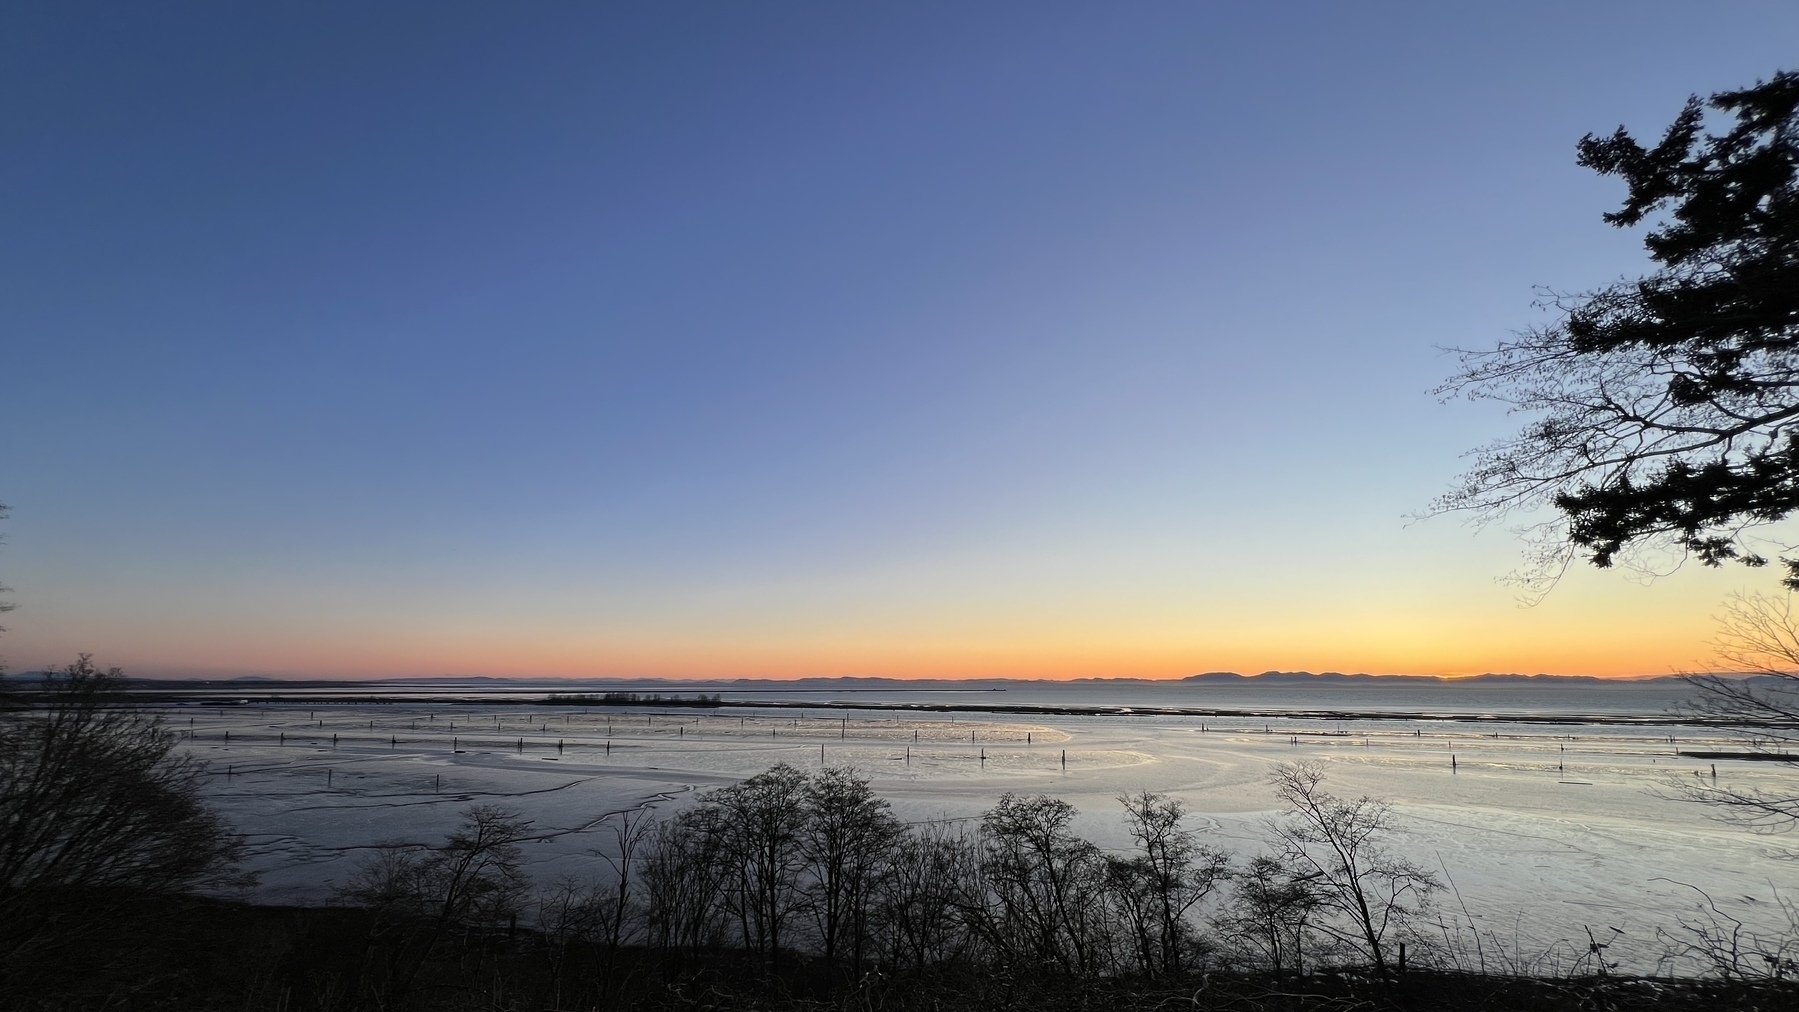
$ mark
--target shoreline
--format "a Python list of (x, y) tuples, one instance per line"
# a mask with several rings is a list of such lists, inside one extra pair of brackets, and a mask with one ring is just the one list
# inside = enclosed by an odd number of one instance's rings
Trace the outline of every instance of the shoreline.
[(950, 702), (680, 698), (609, 699), (601, 695), (561, 694), (332, 693), (318, 695), (247, 691), (220, 693), (214, 688), (207, 690), (148, 690), (135, 687), (125, 695), (135, 703), (153, 705), (232, 707), (262, 704), (287, 705), (417, 705), (635, 709), (640, 710), (745, 709), (766, 710), (824, 710), (903, 714), (956, 713), (1054, 716), (1168, 717), (1277, 720), (1428, 722), (1562, 726), (1731, 727), (1795, 728), (1799, 721), (1732, 721), (1672, 713), (1650, 714), (1445, 712), (1425, 710), (1255, 707), (1120, 706), (1095, 704)]

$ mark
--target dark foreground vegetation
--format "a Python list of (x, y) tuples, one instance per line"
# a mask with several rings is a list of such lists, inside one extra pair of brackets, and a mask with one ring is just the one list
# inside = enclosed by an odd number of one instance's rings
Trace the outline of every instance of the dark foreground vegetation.
[(1301, 1010), (1444, 1009), (1695, 1012), (1724, 1009), (1792, 1009), (1797, 998), (1790, 984), (1739, 979), (1657, 980), (1589, 974), (1552, 978), (1413, 968), (1385, 983), (1363, 974), (1322, 972), (1283, 978), (1247, 969), (1194, 970), (1154, 977), (1076, 978), (1019, 967), (952, 964), (923, 972), (870, 970), (852, 984), (831, 986), (818, 958), (795, 955), (777, 974), (764, 973), (743, 951), (686, 956), (675, 970), (669, 954), (633, 944), (612, 953), (591, 943), (566, 943), (527, 929), (455, 932), (425, 960), (405, 997), (384, 992), (391, 964), (407, 945), (376, 912), (352, 908), (276, 908), (192, 899), (160, 904), (137, 920), (117, 922), (30, 976), (10, 981), (3, 1000), (6, 1009), (172, 1009), (292, 1012), (300, 1010), (845, 1009), (950, 1012), (986, 1009), (1055, 1010)]

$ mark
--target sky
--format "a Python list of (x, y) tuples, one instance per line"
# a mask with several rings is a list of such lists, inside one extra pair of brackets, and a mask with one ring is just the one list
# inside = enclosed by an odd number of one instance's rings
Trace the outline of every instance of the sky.
[(0, 581), (13, 588), (0, 653), (14, 670), (94, 656), (136, 674), (647, 676), (1176, 677), (1207, 670), (1659, 674), (1704, 663), (1718, 604), (1733, 591), (1775, 589), (1766, 571), (1683, 569), (1652, 580), (1581, 569), (1533, 608), (1500, 578), (1520, 564), (1516, 539), (1449, 519), (1409, 520), (1455, 480), (1464, 452), (1517, 426), (1491, 405), (1442, 404), (1427, 391), (1455, 369), (1443, 347), (1484, 347), (1548, 318), (1532, 307), (1535, 285), (1574, 292), (1646, 270), (1639, 236), (1603, 225), (1623, 186), (1574, 166), (1574, 142), (1591, 130), (1659, 135), (1688, 94), (1736, 88), (1798, 64), (1799, 4), (1712, 4), (436, 3), (10, 4), (0, 11), (0, 337)]

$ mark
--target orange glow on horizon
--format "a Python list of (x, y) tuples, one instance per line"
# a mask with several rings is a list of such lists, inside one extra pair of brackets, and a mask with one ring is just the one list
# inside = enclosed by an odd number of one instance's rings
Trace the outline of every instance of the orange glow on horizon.
[(1248, 675), (1271, 670), (1468, 677), (1484, 673), (1585, 675), (1614, 678), (1649, 677), (1704, 667), (1697, 659), (1679, 664), (1673, 645), (1638, 642), (1630, 650), (1617, 643), (1535, 644), (1535, 648), (1443, 651), (1430, 648), (1354, 651), (1311, 649), (1285, 651), (1227, 650), (1161, 645), (1132, 648), (1116, 645), (910, 644), (879, 649), (765, 644), (717, 645), (701, 648), (604, 648), (445, 650), (439, 645), (368, 644), (360, 649), (340, 642), (334, 650), (246, 651), (252, 657), (143, 657), (135, 663), (149, 672), (344, 678), (414, 677), (442, 675), (541, 678), (789, 679), (850, 676), (908, 679), (1026, 679), (1131, 678), (1173, 680), (1208, 671), (1232, 671)]
[(1464, 676), (1490, 672), (1632, 678), (1706, 669), (1718, 603), (1742, 585), (1739, 572), (1704, 570), (1646, 588), (1588, 571), (1572, 575), (1544, 605), (1523, 609), (1489, 579), (1420, 580), (1377, 588), (1238, 586), (1229, 593), (1208, 588), (1143, 588), (1111, 597), (1074, 594), (889, 592), (885, 586), (811, 587), (790, 594), (759, 587), (716, 599), (572, 604), (569, 599), (475, 608), (349, 598), (325, 613), (266, 605), (232, 623), (206, 619), (206, 608), (135, 614), (95, 638), (84, 621), (40, 622), (32, 634), (8, 637), (5, 652), (14, 669), (66, 662), (79, 650), (134, 673), (157, 676), (370, 678), (486, 675), (531, 678), (783, 679), (852, 676), (916, 679), (1123, 677), (1172, 680), (1207, 671), (1293, 671)]

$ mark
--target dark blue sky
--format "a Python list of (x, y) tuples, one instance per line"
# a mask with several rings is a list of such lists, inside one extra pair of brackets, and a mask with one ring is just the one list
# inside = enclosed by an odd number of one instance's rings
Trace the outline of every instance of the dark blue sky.
[(1532, 285), (1580, 289), (1641, 269), (1637, 238), (1599, 223), (1622, 190), (1573, 166), (1573, 142), (1589, 130), (1660, 131), (1688, 94), (1741, 86), (1793, 63), (1799, 8), (1791, 4), (910, 4), (429, 4), (12, 5), (0, 14), (0, 404), (0, 499), (14, 506), (0, 572), (18, 591), (5, 657), (27, 667), (86, 649), (148, 670), (643, 673), (1179, 674), (1216, 667), (1633, 670), (1686, 662), (1723, 579), (1710, 573), (1653, 590), (1584, 575), (1543, 608), (1520, 614), (1495, 584), (1516, 546), (1448, 524), (1402, 524), (1457, 472), (1457, 453), (1506, 430), (1491, 410), (1439, 406), (1423, 392), (1452, 367), (1437, 345), (1484, 345), (1533, 322)]

